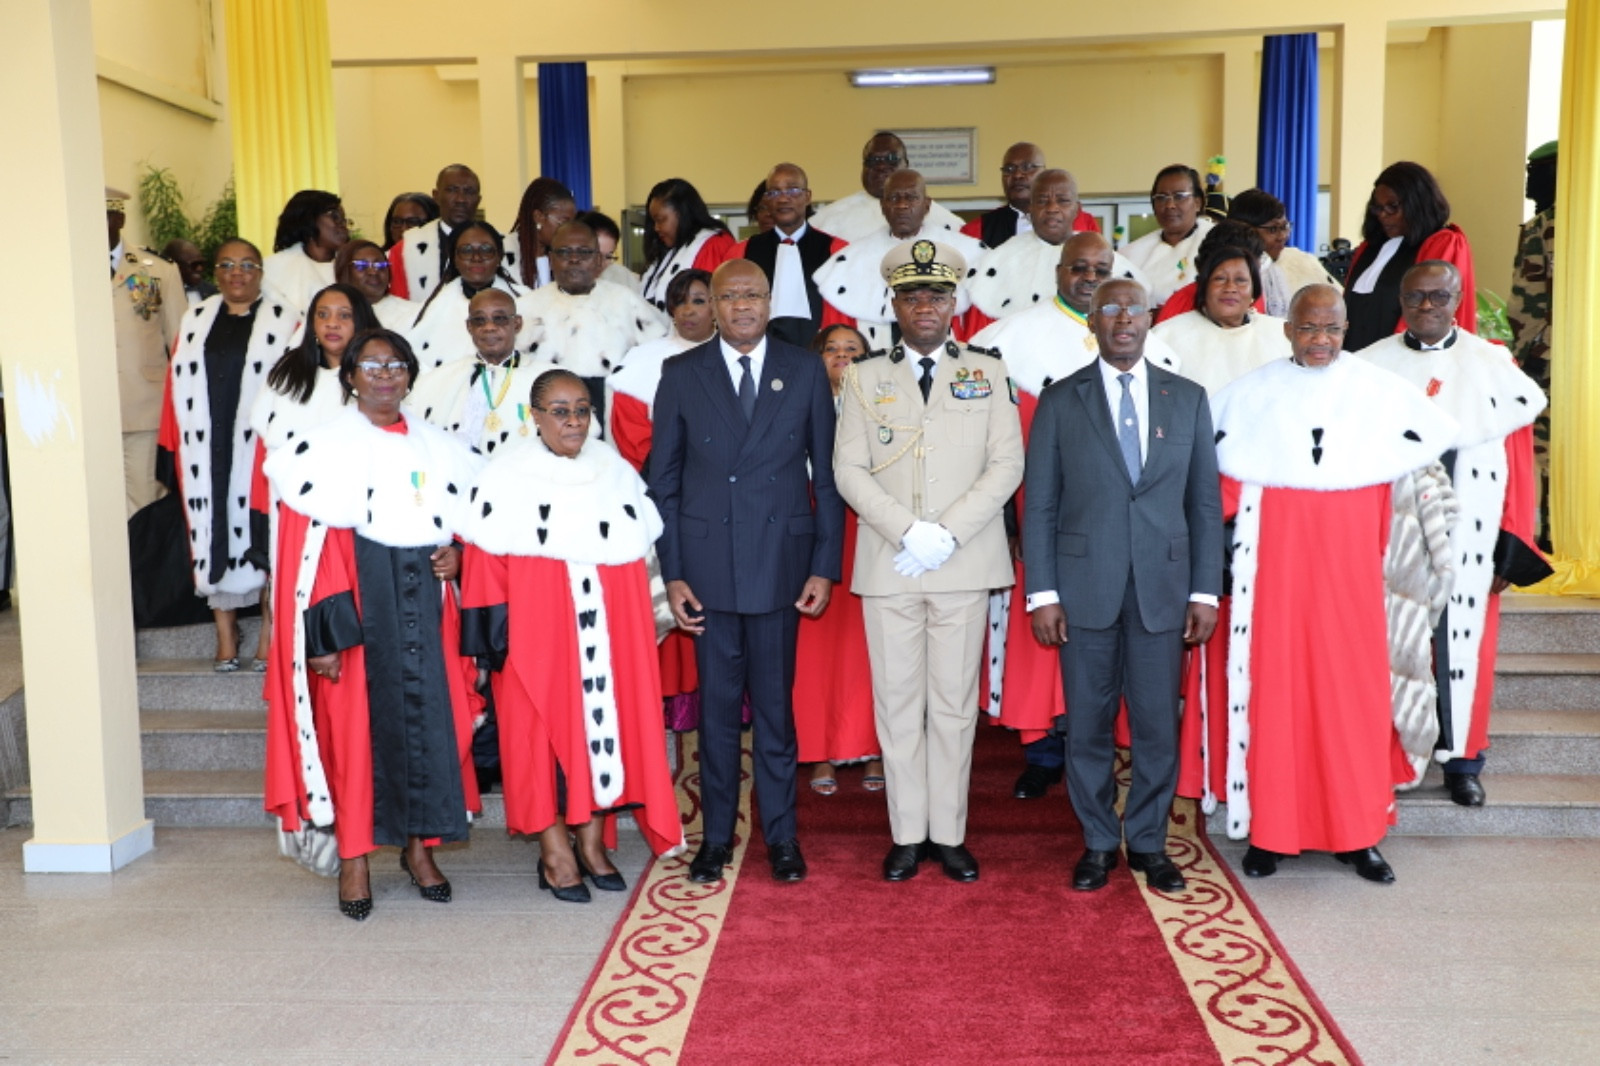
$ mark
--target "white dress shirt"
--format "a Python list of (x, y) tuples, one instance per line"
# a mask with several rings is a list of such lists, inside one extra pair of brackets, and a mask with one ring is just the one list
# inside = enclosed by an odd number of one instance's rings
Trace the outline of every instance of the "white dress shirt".
[[(1122, 373), (1131, 373), (1134, 379), (1128, 383), (1128, 390), (1133, 401), (1138, 421), (1139, 443), (1142, 464), (1148, 457), (1149, 421), (1149, 389), (1147, 361), (1142, 357), (1132, 366), (1123, 372), (1103, 358), (1096, 360), (1100, 371), (1113, 428), (1120, 431), (1118, 420), (1121, 406), (1122, 384), (1119, 378)], [(1060, 604), (1058, 590), (1048, 589), (1029, 595), (1026, 601), (1026, 608), (1030, 613), (1043, 606)], [(1214, 607), (1218, 605), (1218, 597), (1196, 592), (1189, 595), (1189, 601)]]
[(780, 230), (775, 231), (779, 240), (772, 279), (771, 314), (772, 318), (811, 318), (811, 309), (805, 286), (804, 269), (797, 243), (807, 233), (808, 227), (803, 221), (793, 235), (786, 235)]
[(1030, 212), (1022, 211), (1012, 207), (1013, 212), (1017, 215), (1016, 226), (1016, 234), (1019, 235), (1033, 231)]
[(766, 337), (761, 338), (749, 353), (743, 353), (719, 337), (720, 348), (728, 368), (735, 395), (737, 395), (743, 374), (743, 368), (739, 362), (740, 358), (748, 355), (750, 362), (750, 371), (759, 396), (762, 378), (762, 373), (766, 351)]

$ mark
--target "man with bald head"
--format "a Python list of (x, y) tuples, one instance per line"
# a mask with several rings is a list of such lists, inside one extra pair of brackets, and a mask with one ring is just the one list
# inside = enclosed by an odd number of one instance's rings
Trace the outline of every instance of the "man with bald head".
[[(1152, 317), (1147, 292), (1138, 282), (1111, 278), (1094, 290), (1090, 319), (1098, 346), (1095, 360), (1042, 391), (1028, 444), (1022, 529), (1030, 626), (1038, 643), (1059, 652), (1064, 689), (1067, 790), (1084, 832), (1084, 850), (1074, 869), (1072, 885), (1081, 892), (1105, 887), (1125, 840), (1131, 869), (1143, 871), (1150, 889), (1181, 892), (1186, 881), (1166, 853), (1167, 824), (1178, 771), (1179, 684), (1184, 646), (1211, 639), (1222, 589), (1222, 516), (1210, 411), (1203, 387), (1148, 362), (1145, 348)], [(1132, 778), (1121, 817), (1115, 808), (1113, 724), (1125, 700), (1132, 739)]]
[[(527, 443), (535, 439), (534, 415), (527, 405), (533, 381), (553, 364), (534, 360), (516, 349), (516, 338), (525, 325), (514, 298), (502, 290), (489, 288), (472, 296), (465, 325), (474, 347), (474, 356), (451, 360), (419, 376), (406, 400), (406, 408), (455, 436), (477, 453), (489, 455), (502, 448)], [(591, 422), (591, 435), (598, 434), (598, 424)]]
[[(861, 190), (821, 208), (812, 218), (812, 225), (847, 242), (855, 242), (876, 230), (882, 223), (882, 200), (887, 182), (892, 175), (910, 166), (907, 150), (902, 140), (892, 132), (883, 131), (874, 135), (862, 149)], [(928, 219), (936, 227), (957, 232), (963, 224), (961, 217), (929, 200)]]
[(437, 176), (432, 194), (440, 209), (440, 217), (409, 230), (388, 252), (391, 268), (391, 291), (394, 295), (420, 303), (424, 302), (440, 284), (448, 260), (451, 236), (457, 229), (475, 220), (482, 197), (480, 181), (472, 169), (462, 164), (452, 164), (442, 169)]
[(1533, 549), (1538, 485), (1534, 467), (1533, 426), (1546, 403), (1540, 386), (1508, 357), (1505, 349), (1458, 328), (1453, 315), (1464, 296), (1460, 272), (1449, 261), (1431, 260), (1414, 264), (1402, 278), (1399, 296), (1405, 331), (1376, 342), (1356, 354), (1406, 380), (1455, 419), (1461, 430), (1443, 460), (1455, 487), (1461, 511), (1450, 540), (1456, 571), (1454, 590), (1434, 635), (1434, 665), (1441, 728), (1435, 760), (1442, 763), (1446, 788), (1455, 804), (1474, 807), (1483, 805), (1486, 795), (1479, 777), (1484, 765), (1493, 688), (1501, 592), (1512, 585), (1528, 585), (1549, 574), (1549, 567)]
[[(1047, 167), (1043, 149), (1029, 142), (1020, 142), (1007, 149), (1000, 167), (1005, 203), (969, 221), (962, 227), (961, 232), (980, 240), (991, 249), (998, 248), (1017, 234), (1028, 232), (1032, 227), (1030, 211), (1032, 185), (1036, 176)], [(1079, 211), (1072, 224), (1074, 232), (1099, 232), (1099, 224), (1093, 215)]]
[(548, 249), (553, 283), (535, 289), (525, 297), (528, 355), (580, 375), (589, 387), (596, 424), (604, 426), (605, 381), (631, 349), (647, 341), (666, 336), (671, 325), (662, 313), (630, 288), (600, 278), (605, 265), (594, 230), (583, 222), (571, 221), (557, 228)]
[[(979, 242), (933, 220), (931, 201), (922, 176), (912, 169), (897, 169), (885, 179), (881, 204), (880, 225), (831, 257), (813, 276), (825, 304), (822, 325), (842, 322), (860, 330), (874, 350), (887, 350), (900, 340), (890, 290), (880, 271), (883, 258), (895, 247), (906, 240), (931, 240), (959, 252), (970, 274), (986, 253)], [(963, 317), (970, 305), (965, 279), (956, 291), (953, 326), (955, 338), (963, 341), (968, 335)]]
[(1284, 857), (1310, 850), (1329, 851), (1370, 882), (1391, 883), (1395, 875), (1377, 848), (1393, 819), (1393, 788), (1414, 778), (1402, 754), (1426, 762), (1439, 729), (1426, 677), (1407, 678), (1403, 664), (1430, 661), (1429, 601), (1450, 588), (1448, 530), (1453, 500), (1448, 478), (1435, 462), (1457, 437), (1457, 425), (1425, 396), (1367, 361), (1341, 353), (1347, 319), (1341, 292), (1330, 285), (1311, 285), (1294, 296), (1285, 328), (1294, 353), (1234, 380), (1213, 398), (1219, 467), (1224, 479), (1225, 516), (1233, 519), (1227, 749), (1209, 755), (1227, 761), (1228, 836), (1251, 841), (1242, 863), (1248, 876), (1270, 876)]
[(649, 487), (665, 526), (657, 546), (669, 604), (680, 628), (694, 636), (702, 699), (699, 732), (703, 837), (688, 871), (691, 881), (717, 882), (732, 858), (740, 791), (741, 710), (747, 694), (751, 706), (754, 790), (772, 874), (777, 881), (796, 882), (806, 877), (795, 812), (798, 751), (791, 704), (799, 617), (821, 615), (841, 574), (844, 518), (832, 470), (835, 418), (832, 392), (823, 362), (808, 351), (767, 335), (770, 295), (766, 274), (749, 259), (721, 263), (712, 277), (711, 291), (719, 334), (665, 362), (655, 397)]
[[(1049, 302), (1057, 292), (1056, 277), (1061, 247), (1075, 232), (1082, 217), (1077, 182), (1070, 172), (1060, 169), (1043, 169), (1033, 178), (1029, 204), (1030, 227), (986, 256), (982, 270), (971, 280), (972, 302), (977, 311), (970, 320), (975, 332), (992, 322)], [(1143, 276), (1133, 265), (1113, 251), (1113, 276), (1131, 278), (1143, 282)]]
[[(1100, 348), (1089, 321), (1096, 291), (1114, 276), (1115, 258), (1108, 240), (1097, 232), (1079, 232), (1060, 244), (1053, 299), (990, 324), (973, 338), (974, 345), (989, 349), (1004, 358), (1017, 391), (1024, 437), (1028, 436), (1039, 400), (1046, 387), (1094, 361)], [(1050, 785), (1062, 781), (1065, 763), (1063, 738), (1051, 730), (1064, 711), (1059, 655), (1035, 641), (1023, 597), (1013, 595), (1007, 607), (1008, 624), (1001, 657), (991, 659), (990, 693), (1000, 693), (997, 708), (991, 699), (990, 714), (998, 714), (1001, 724), (1019, 732), (1027, 763), (1013, 790), (1016, 799), (1042, 798)], [(1146, 336), (1144, 352), (1148, 363), (1176, 373), (1180, 370), (1178, 356), (1153, 334)], [(1018, 494), (1013, 532), (1020, 526), (1024, 497)], [(1019, 586), (1026, 582), (1019, 550), (1016, 564)]]
[(812, 276), (832, 255), (846, 246), (846, 242), (809, 224), (811, 194), (806, 172), (796, 164), (782, 162), (769, 173), (764, 185), (763, 198), (774, 223), (773, 227), (735, 246), (728, 258), (744, 258), (760, 266), (771, 287), (771, 313), (768, 329), (770, 336), (798, 346), (808, 346), (822, 323), (823, 302)]

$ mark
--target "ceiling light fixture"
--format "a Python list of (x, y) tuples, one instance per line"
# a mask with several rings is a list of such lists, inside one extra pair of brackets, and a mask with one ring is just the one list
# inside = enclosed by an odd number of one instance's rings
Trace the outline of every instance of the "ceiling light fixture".
[(849, 77), (853, 87), (908, 87), (917, 86), (990, 84), (996, 81), (995, 67), (946, 67), (942, 68), (893, 68), (850, 71)]

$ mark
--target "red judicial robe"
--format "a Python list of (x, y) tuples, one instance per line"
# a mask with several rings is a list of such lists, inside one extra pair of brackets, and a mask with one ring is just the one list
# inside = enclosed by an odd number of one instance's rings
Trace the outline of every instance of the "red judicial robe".
[[(465, 839), (468, 812), (482, 809), (471, 767), (471, 734), (482, 703), (475, 690), (476, 663), (459, 654), (459, 613), (453, 588), (430, 577), (426, 557), (458, 527), (474, 469), (471, 455), (439, 430), (402, 421), (382, 431), (353, 409), (267, 459), (266, 474), (284, 503), (279, 509), (278, 556), (274, 570), (274, 632), (265, 686), (268, 711), (264, 804), (286, 830), (333, 825), (341, 858), (359, 857), (382, 845), (403, 845), (410, 834), (433, 840)], [(308, 671), (306, 658), (334, 649), (340, 653), (340, 679), (332, 682)]]
[(580, 826), (599, 813), (631, 806), (647, 842), (658, 856), (683, 849), (684, 836), (666, 754), (653, 613), (645, 556), (663, 526), (639, 476), (606, 444), (591, 442), (574, 458), (562, 458), (538, 443), (497, 453), (478, 480), (465, 533), (469, 546), (464, 564), (465, 650), (491, 657), (508, 831), (533, 834), (558, 821), (557, 768), (565, 777), (565, 823)]
[(870, 669), (861, 597), (849, 591), (853, 573), (859, 517), (846, 507), (843, 570), (827, 609), (819, 618), (801, 618), (798, 628), (793, 706), (799, 761), (843, 763), (878, 757), (882, 751), (876, 733)]
[(1461, 514), (1450, 536), (1456, 579), (1442, 625), (1447, 631), (1447, 656), (1436, 659), (1435, 668), (1447, 725), (1436, 759), (1475, 758), (1487, 750), (1501, 597), (1490, 592), (1498, 561), (1509, 558), (1500, 546), (1533, 554), (1537, 482), (1533, 467), (1532, 423), (1546, 404), (1540, 387), (1517, 367), (1506, 349), (1457, 329), (1435, 350), (1422, 351), (1415, 338), (1405, 333), (1379, 341), (1357, 353), (1377, 366), (1399, 375), (1451, 416), (1461, 428), (1453, 446), (1452, 476)]
[[(1476, 301), (1475, 275), (1470, 245), (1463, 231), (1452, 222), (1426, 238), (1419, 247), (1414, 261), (1419, 263), (1428, 260), (1441, 260), (1452, 263), (1461, 275), (1463, 297), (1454, 316), (1458, 327), (1472, 334), (1476, 334)], [(1367, 247), (1364, 240), (1354, 251), (1350, 261), (1352, 265), (1359, 262)], [(1404, 319), (1401, 315), (1395, 329), (1396, 334), (1405, 332)], [(1346, 288), (1355, 282), (1353, 271), (1346, 279)]]
[(1393, 821), (1393, 787), (1412, 776), (1399, 751), (1391, 709), (1390, 658), (1384, 568), (1391, 519), (1391, 485), (1395, 480), (1432, 462), (1448, 447), (1457, 427), (1419, 395), (1362, 361), (1345, 355), (1326, 368), (1306, 368), (1286, 360), (1265, 365), (1226, 387), (1213, 399), (1226, 514), (1235, 520), (1228, 658), (1228, 835), (1280, 853), (1356, 850), (1378, 844)]
[(710, 272), (730, 257), (736, 242), (733, 236), (723, 229), (703, 229), (686, 244), (669, 249), (657, 260), (647, 265), (643, 273), (639, 295), (662, 311), (666, 309), (666, 290), (673, 277), (684, 269), (698, 269)]

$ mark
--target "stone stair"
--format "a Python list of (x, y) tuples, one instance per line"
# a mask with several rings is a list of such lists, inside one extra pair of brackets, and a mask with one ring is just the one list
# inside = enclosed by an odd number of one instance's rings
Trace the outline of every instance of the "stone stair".
[[(1509, 594), (1503, 598), (1490, 750), (1482, 780), (1489, 799), (1483, 809), (1462, 808), (1451, 802), (1443, 785), (1442, 770), (1434, 764), (1420, 786), (1399, 796), (1399, 821), (1392, 835), (1472, 835), (1600, 837), (1600, 600)], [(1226, 834), (1224, 807), (1208, 820), (1212, 835)]]

